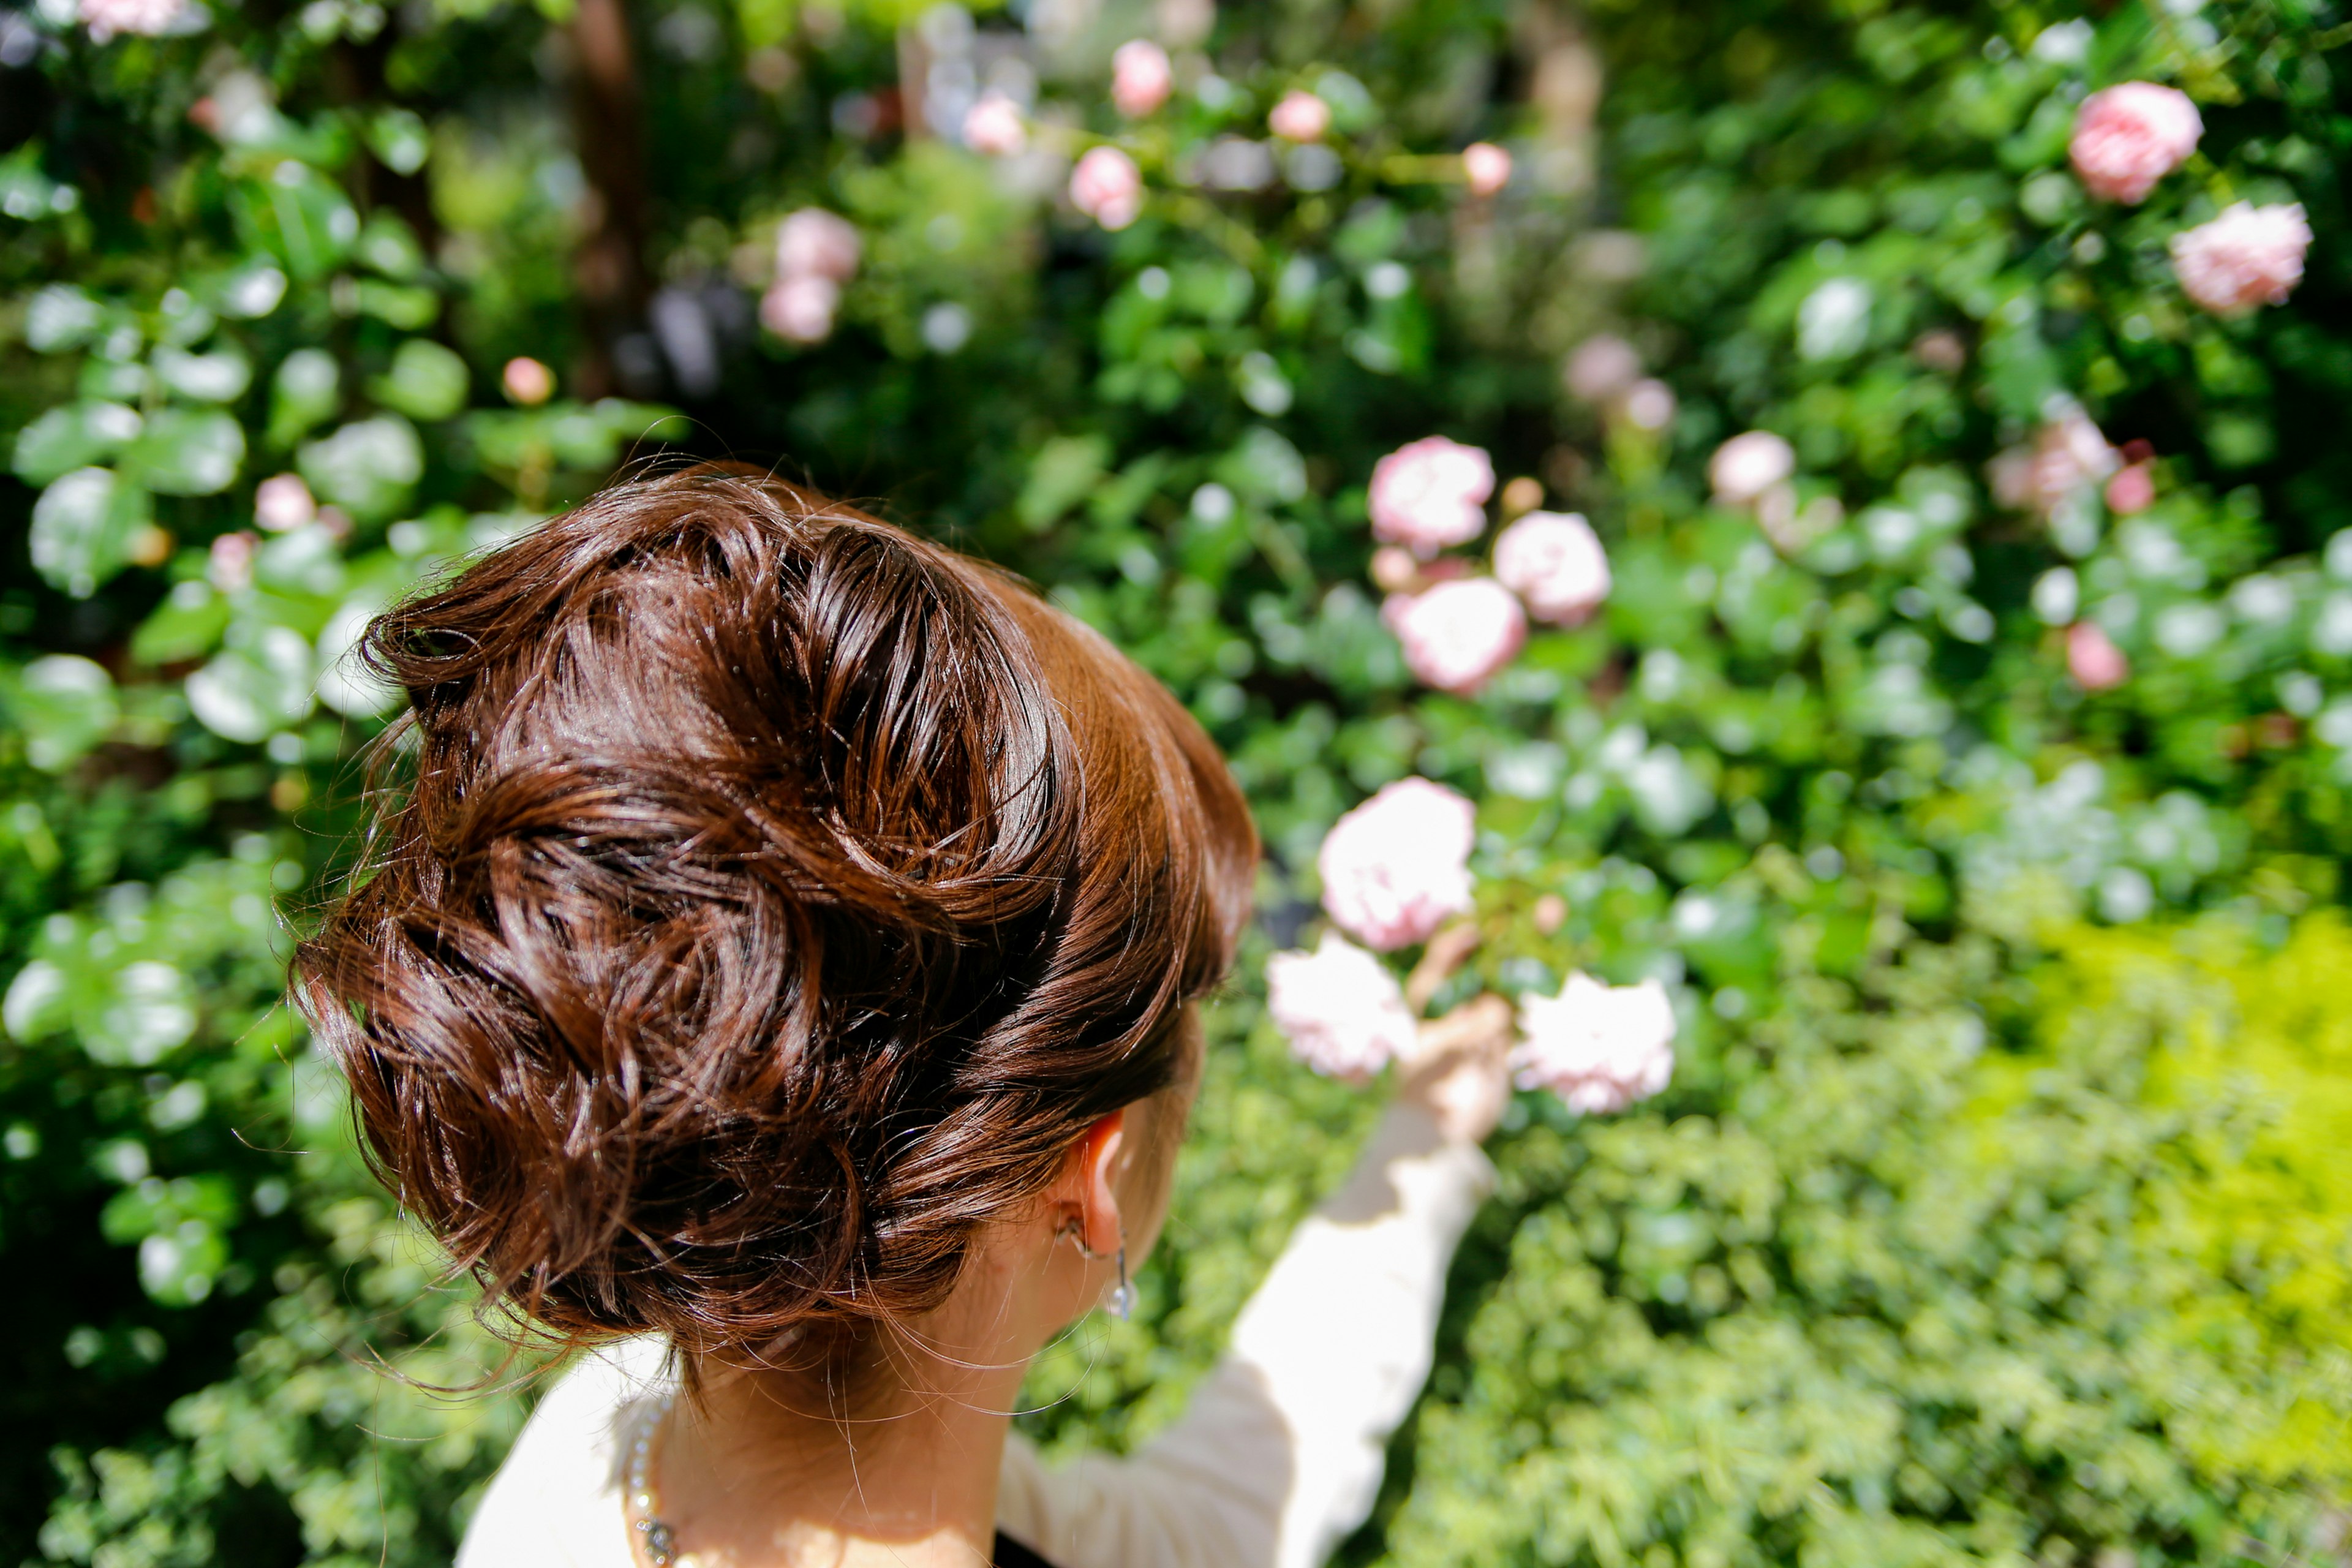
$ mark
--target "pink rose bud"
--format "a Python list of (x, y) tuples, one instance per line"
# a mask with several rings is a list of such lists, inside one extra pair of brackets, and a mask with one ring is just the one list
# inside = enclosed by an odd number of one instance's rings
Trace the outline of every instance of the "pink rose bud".
[(1493, 492), (1496, 474), (1485, 450), (1433, 436), (1410, 443), (1381, 458), (1375, 467), (1367, 494), (1373, 535), (1382, 542), (1404, 546), (1424, 561), (1446, 547), (1474, 540), (1486, 529), (1485, 503)]
[(555, 392), (555, 378), (551, 370), (542, 363), (528, 356), (518, 356), (509, 361), (501, 372), (501, 385), (507, 395), (519, 405), (533, 406), (545, 403)]
[(1653, 978), (1633, 986), (1612, 986), (1573, 972), (1555, 997), (1524, 994), (1520, 1004), (1521, 1041), (1512, 1056), (1520, 1088), (1550, 1089), (1578, 1114), (1611, 1114), (1662, 1091), (1672, 1079), (1676, 1021), (1664, 985)]
[(961, 131), (965, 145), (975, 152), (992, 157), (1009, 156), (1023, 152), (1027, 144), (1027, 129), (1019, 105), (1005, 93), (991, 90), (977, 100), (967, 112)]
[(1523, 601), (1538, 620), (1562, 625), (1579, 625), (1607, 599), (1612, 583), (1605, 550), (1583, 516), (1537, 510), (1526, 513), (1505, 530), (1496, 542), (1494, 560), (1496, 577)]
[(1420, 575), (1420, 564), (1410, 552), (1398, 546), (1383, 545), (1374, 552), (1370, 567), (1370, 580), (1386, 593), (1402, 592), (1413, 586)]
[(2105, 497), (2108, 510), (2118, 515), (2131, 515), (2144, 510), (2153, 504), (2156, 493), (2151, 464), (2143, 461), (2130, 464), (2120, 470), (2107, 482)]
[(2301, 205), (2273, 205), (2258, 207), (2242, 201), (2230, 206), (2212, 221), (2173, 237), (2170, 247), (2177, 279), (2189, 298), (2208, 311), (2223, 316), (2242, 315), (2264, 304), (2283, 304), (2302, 278), (2305, 256), (2313, 237)]
[(1316, 94), (1294, 89), (1286, 94), (1268, 115), (1268, 125), (1275, 134), (1296, 142), (1309, 142), (1320, 140), (1329, 129), (1331, 119), (1330, 107)]
[(2068, 672), (2086, 692), (2101, 692), (2121, 685), (2129, 676), (2129, 666), (2126, 658), (2097, 624), (2088, 621), (2079, 621), (2069, 626), (2064, 637)]
[(1126, 152), (1102, 144), (1088, 151), (1079, 159), (1069, 182), (1068, 194), (1074, 205), (1107, 230), (1117, 231), (1130, 226), (1141, 213), (1142, 184), (1139, 170)]
[(246, 530), (217, 536), (211, 543), (208, 555), (206, 574), (213, 586), (225, 594), (239, 594), (252, 585), (254, 559), (259, 543), (258, 536)]
[(1465, 181), (1471, 194), (1480, 197), (1491, 196), (1504, 188), (1510, 179), (1513, 164), (1510, 153), (1494, 143), (1480, 142), (1467, 146), (1462, 154)]
[(1589, 404), (1602, 405), (1622, 395), (1641, 378), (1643, 364), (1637, 351), (1622, 337), (1604, 332), (1586, 340), (1570, 353), (1563, 368), (1563, 381), (1570, 394)]
[(1146, 117), (1157, 110), (1169, 98), (1172, 86), (1172, 72), (1169, 57), (1157, 43), (1137, 38), (1120, 46), (1113, 57), (1112, 101), (1121, 114), (1133, 120)]
[(1415, 1025), (1395, 978), (1374, 956), (1328, 931), (1314, 952), (1285, 952), (1267, 960), (1266, 972), (1268, 1014), (1301, 1061), (1318, 1073), (1360, 1083), (1391, 1060), (1411, 1054), (1416, 1043)]
[(104, 43), (118, 34), (156, 36), (166, 32), (179, 19), (184, 8), (184, 0), (80, 0), (77, 15), (94, 42)]
[(771, 287), (761, 298), (759, 313), (762, 324), (778, 336), (792, 342), (814, 343), (829, 337), (840, 300), (840, 287), (832, 279), (814, 274), (788, 274)]
[(256, 491), (255, 516), (257, 526), (267, 532), (287, 532), (308, 525), (318, 517), (318, 508), (309, 487), (298, 474), (282, 473), (262, 481)]
[(1664, 429), (1675, 417), (1678, 404), (1672, 391), (1664, 382), (1652, 378), (1636, 381), (1626, 392), (1621, 405), (1624, 418), (1637, 428), (1654, 432)]
[(803, 276), (828, 279), (837, 285), (848, 282), (856, 273), (862, 252), (862, 239), (856, 228), (842, 216), (822, 208), (807, 207), (792, 212), (779, 226), (776, 242), (776, 272), (781, 280)]
[(1472, 695), (1517, 654), (1527, 636), (1526, 617), (1517, 599), (1494, 578), (1474, 577), (1441, 582), (1417, 594), (1391, 595), (1382, 603), (1381, 619), (1399, 638), (1408, 669), (1425, 685), (1457, 695)]
[(2200, 116), (2187, 96), (2172, 88), (2134, 80), (2095, 93), (2081, 105), (2068, 148), (2071, 163), (2086, 190), (2099, 199), (2135, 205), (2143, 201), (2157, 183), (2193, 154), (2202, 132)]
[(1707, 470), (1716, 499), (1728, 507), (1752, 504), (1794, 475), (1796, 456), (1789, 442), (1775, 433), (1754, 429), (1725, 441), (1711, 458)]
[(1391, 784), (1340, 818), (1327, 836), (1317, 857), (1324, 910), (1341, 929), (1378, 951), (1391, 951), (1425, 941), (1444, 921), (1472, 909), (1472, 885), (1467, 864), (1475, 836), (1475, 806), (1458, 793), (1423, 778), (1411, 777)]

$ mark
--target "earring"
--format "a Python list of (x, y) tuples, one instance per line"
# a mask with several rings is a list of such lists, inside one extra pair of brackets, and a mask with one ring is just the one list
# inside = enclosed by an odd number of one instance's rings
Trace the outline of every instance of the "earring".
[(1117, 1252), (1118, 1282), (1108, 1299), (1108, 1310), (1116, 1317), (1124, 1321), (1130, 1318), (1136, 1295), (1128, 1277), (1125, 1248), (1122, 1241)]

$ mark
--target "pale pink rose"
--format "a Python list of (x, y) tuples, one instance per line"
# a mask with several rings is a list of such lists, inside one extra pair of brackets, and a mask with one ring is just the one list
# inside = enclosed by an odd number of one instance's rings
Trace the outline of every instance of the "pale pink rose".
[(1448, 545), (1468, 542), (1485, 531), (1484, 505), (1494, 490), (1495, 476), (1491, 460), (1486, 451), (1433, 435), (1407, 444), (1378, 460), (1369, 485), (1368, 505), (1375, 538), (1406, 547), (1425, 561)]
[(830, 278), (810, 273), (793, 273), (782, 277), (762, 295), (759, 311), (761, 323), (778, 336), (793, 342), (817, 343), (830, 335), (841, 296), (840, 286)]
[(1672, 1079), (1676, 1021), (1664, 987), (1654, 978), (1632, 986), (1610, 986), (1580, 973), (1572, 973), (1557, 996), (1523, 995), (1519, 1008), (1523, 1038), (1512, 1056), (1520, 1088), (1550, 1089), (1579, 1114), (1610, 1114), (1661, 1092)]
[(1624, 338), (1605, 332), (1585, 340), (1570, 354), (1563, 370), (1563, 380), (1569, 391), (1582, 401), (1595, 405), (1606, 403), (1622, 394), (1641, 378), (1643, 364), (1637, 351)]
[(154, 36), (166, 32), (184, 11), (184, 0), (80, 0), (77, 15), (95, 42), (103, 43), (118, 34)]
[(1482, 197), (1493, 195), (1508, 184), (1514, 163), (1509, 153), (1497, 145), (1482, 142), (1471, 144), (1464, 150), (1462, 156), (1465, 184), (1472, 195)]
[(992, 90), (981, 96), (967, 112), (961, 131), (966, 147), (991, 157), (1009, 156), (1023, 152), (1027, 145), (1027, 130), (1020, 106), (1005, 93)]
[(2144, 461), (2128, 464), (2109, 479), (2104, 495), (2109, 510), (2118, 515), (2131, 515), (2144, 510), (2153, 504), (2156, 493), (2151, 464)]
[(2225, 316), (2242, 314), (2264, 304), (2283, 304), (2302, 278), (2312, 233), (2301, 205), (2274, 205), (2259, 207), (2240, 201), (2208, 223), (2173, 237), (2169, 246), (2177, 279), (2189, 298), (2208, 311)]
[(1172, 71), (1169, 57), (1157, 43), (1137, 38), (1120, 46), (1113, 57), (1112, 101), (1121, 114), (1134, 120), (1150, 115), (1168, 100), (1172, 87)]
[(541, 362), (526, 356), (518, 356), (509, 360), (501, 372), (501, 384), (508, 396), (518, 405), (532, 406), (547, 402), (556, 389), (553, 372)]
[(1328, 931), (1312, 953), (1294, 950), (1272, 956), (1265, 966), (1269, 1015), (1299, 1058), (1316, 1072), (1357, 1082), (1371, 1077), (1391, 1060), (1412, 1054), (1416, 1042), (1415, 1025), (1396, 979), (1374, 956)]
[(260, 542), (257, 535), (248, 531), (240, 531), (215, 537), (209, 548), (206, 574), (213, 586), (226, 594), (238, 594), (250, 587), (253, 580), (253, 562)]
[(2036, 433), (2030, 446), (2011, 448), (1994, 458), (1988, 470), (1995, 499), (2006, 507), (2049, 516), (2058, 506), (2113, 476), (2122, 465), (2118, 453), (2078, 406), (2069, 405), (2056, 413)]
[(801, 277), (821, 278), (841, 285), (856, 276), (862, 252), (862, 239), (856, 228), (842, 216), (822, 208), (807, 207), (792, 212), (778, 228), (776, 242), (776, 271), (780, 280)]
[(1069, 181), (1068, 193), (1073, 205), (1106, 229), (1115, 231), (1129, 226), (1141, 213), (1142, 180), (1137, 165), (1126, 153), (1113, 146), (1098, 145), (1081, 156)]
[(1320, 140), (1329, 129), (1331, 119), (1330, 106), (1315, 94), (1301, 90), (1293, 90), (1286, 95), (1269, 113), (1268, 125), (1275, 134), (1296, 142), (1311, 142)]
[(287, 532), (308, 525), (318, 517), (318, 510), (313, 495), (302, 479), (295, 473), (282, 473), (262, 481), (256, 491), (255, 512), (257, 526), (268, 532)]
[(1475, 836), (1475, 807), (1465, 796), (1425, 779), (1412, 777), (1390, 784), (1338, 821), (1323, 841), (1318, 858), (1324, 910), (1341, 929), (1378, 951), (1391, 951), (1425, 941), (1444, 921), (1473, 908), (1472, 884), (1467, 864)]
[(2078, 621), (2068, 627), (2064, 637), (2068, 672), (2086, 692), (2102, 692), (2122, 684), (2129, 676), (2128, 659), (2099, 626), (2090, 621)]
[(1765, 430), (1751, 430), (1728, 439), (1718, 447), (1709, 461), (1708, 475), (1717, 500), (1732, 507), (1751, 504), (1790, 478), (1795, 471), (1796, 455), (1789, 442), (1778, 435)]
[(1665, 384), (1654, 378), (1645, 378), (1636, 382), (1626, 391), (1620, 405), (1624, 417), (1637, 428), (1654, 432), (1664, 429), (1674, 419), (1677, 407), (1675, 396)]
[(1506, 528), (1496, 542), (1494, 563), (1496, 578), (1521, 599), (1537, 620), (1565, 625), (1580, 624), (1606, 600), (1612, 584), (1607, 555), (1595, 532), (1581, 514), (1528, 511)]
[(1383, 545), (1375, 551), (1370, 564), (1370, 574), (1374, 584), (1388, 593), (1402, 592), (1412, 586), (1421, 575), (1419, 563), (1411, 552), (1398, 546)]
[(2157, 183), (2185, 162), (2196, 149), (2203, 126), (2194, 104), (2176, 89), (2134, 80), (2094, 93), (2080, 108), (2069, 144), (2070, 161), (2086, 190), (2098, 199), (2136, 205), (2144, 200)]
[(1459, 695), (1473, 694), (1517, 654), (1527, 637), (1526, 616), (1516, 596), (1492, 577), (1473, 577), (1440, 582), (1418, 593), (1392, 595), (1382, 603), (1381, 618), (1399, 639), (1406, 666), (1418, 679), (1434, 689)]

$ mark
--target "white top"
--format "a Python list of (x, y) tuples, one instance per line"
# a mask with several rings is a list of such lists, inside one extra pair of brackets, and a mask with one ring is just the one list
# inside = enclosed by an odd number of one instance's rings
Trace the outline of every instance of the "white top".
[[(1059, 1568), (1313, 1568), (1368, 1515), (1380, 1486), (1387, 1438), (1409, 1409), (1428, 1373), (1445, 1275), (1454, 1250), (1493, 1177), (1476, 1148), (1444, 1142), (1425, 1110), (1391, 1105), (1343, 1188), (1303, 1223), (1235, 1323), (1228, 1353), (1198, 1387), (1181, 1419), (1129, 1458), (1089, 1457), (1049, 1469), (1018, 1432), (1009, 1436), (1001, 1475), (998, 1526)], [(623, 1495), (624, 1440), (639, 1404), (666, 1392), (663, 1342), (646, 1337), (586, 1356), (541, 1401), (474, 1516), (457, 1568), (634, 1568), (632, 1539)]]

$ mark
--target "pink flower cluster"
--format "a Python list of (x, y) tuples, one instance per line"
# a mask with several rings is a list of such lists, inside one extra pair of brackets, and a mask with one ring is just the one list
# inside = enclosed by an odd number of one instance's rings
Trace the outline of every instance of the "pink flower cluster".
[(1141, 212), (1142, 183), (1140, 172), (1129, 154), (1111, 145), (1098, 145), (1087, 152), (1077, 162), (1068, 185), (1068, 195), (1076, 207), (1108, 230), (1118, 231), (1134, 223)]
[(1543, 622), (1572, 626), (1586, 620), (1606, 599), (1613, 584), (1606, 552), (1594, 531), (1581, 515), (1537, 510), (1525, 514), (1504, 530), (1496, 543), (1494, 563), (1496, 578), (1526, 605), (1528, 613)]
[(1112, 101), (1121, 114), (1133, 120), (1148, 117), (1164, 104), (1172, 90), (1173, 74), (1170, 58), (1157, 43), (1137, 38), (1120, 46), (1113, 57)]
[(2011, 448), (1992, 459), (1988, 475), (1996, 500), (2007, 507), (2048, 517), (2063, 503), (2115, 475), (2122, 465), (2119, 454), (2079, 407), (2070, 405), (2059, 410), (2039, 429), (2029, 446)]
[(103, 43), (119, 34), (157, 36), (168, 31), (185, 11), (185, 0), (79, 0), (77, 15), (94, 42)]
[(1340, 929), (1377, 950), (1385, 952), (1423, 942), (1447, 919), (1472, 908), (1472, 886), (1467, 866), (1475, 832), (1475, 807), (1465, 795), (1423, 778), (1410, 777), (1387, 785), (1339, 819), (1327, 835), (1317, 858), (1325, 910)]
[(1664, 987), (1654, 978), (1632, 986), (1610, 986), (1577, 972), (1570, 975), (1557, 996), (1524, 995), (1519, 1008), (1523, 1038), (1512, 1057), (1521, 1088), (1550, 1089), (1579, 1114), (1610, 1114), (1661, 1092), (1672, 1078), (1676, 1022)]
[(2129, 677), (2128, 658), (2096, 623), (2080, 620), (2068, 627), (2065, 634), (2065, 656), (2069, 673), (2086, 692), (2097, 693), (2119, 686)]
[(1319, 141), (1329, 130), (1332, 116), (1328, 104), (1314, 93), (1293, 89), (1279, 100), (1268, 116), (1268, 127), (1275, 134), (1291, 142), (1303, 143)]
[(264, 480), (256, 488), (255, 510), (257, 526), (267, 532), (280, 533), (300, 529), (316, 520), (320, 512), (311, 491), (300, 476), (288, 471)]
[(965, 146), (990, 157), (1004, 157), (1020, 153), (1027, 145), (1027, 125), (1020, 106), (1013, 99), (1000, 90), (991, 89), (975, 100), (966, 113), (961, 131)]
[(2230, 206), (2209, 223), (2174, 236), (2169, 245), (2175, 273), (2185, 293), (2202, 309), (2221, 316), (2242, 315), (2263, 305), (2283, 303), (2301, 279), (2313, 235), (2301, 205), (2254, 205), (2241, 201)]
[(1407, 668), (1426, 686), (1460, 695), (1473, 693), (1519, 651), (1527, 634), (1526, 617), (1517, 596), (1492, 577), (1458, 577), (1438, 581), (1418, 593), (1396, 593), (1382, 602), (1381, 618), (1401, 642)]
[(2069, 159), (2086, 191), (2098, 199), (2134, 205), (2143, 201), (2160, 180), (2176, 169), (2194, 153), (2202, 132), (2201, 120), (2191, 100), (2177, 89), (2144, 81), (2129, 81), (2091, 95), (2079, 110), (2069, 144)]
[(1375, 465), (1367, 498), (1374, 537), (1407, 548), (1424, 561), (1448, 546), (1465, 543), (1478, 537), (1486, 528), (1485, 504), (1494, 491), (1496, 476), (1489, 456), (1482, 449), (1433, 435), (1410, 443), (1381, 458)]
[(1795, 471), (1796, 456), (1790, 443), (1778, 435), (1765, 430), (1750, 430), (1723, 442), (1709, 460), (1708, 475), (1717, 500), (1728, 507), (1752, 506), (1791, 478)]
[(776, 245), (776, 278), (761, 300), (761, 319), (770, 331), (790, 341), (817, 342), (831, 335), (844, 287), (856, 275), (863, 251), (859, 233), (847, 220), (824, 209), (811, 207), (792, 212), (779, 227)]
[(1493, 143), (1480, 142), (1465, 148), (1462, 155), (1465, 181), (1471, 195), (1477, 197), (1492, 196), (1507, 185), (1513, 170), (1513, 160), (1507, 151)]
[(1390, 1061), (1411, 1054), (1416, 1042), (1415, 1025), (1395, 977), (1374, 956), (1328, 931), (1314, 952), (1286, 952), (1268, 959), (1266, 970), (1268, 1012), (1297, 1056), (1316, 1072), (1353, 1081), (1367, 1079)]

